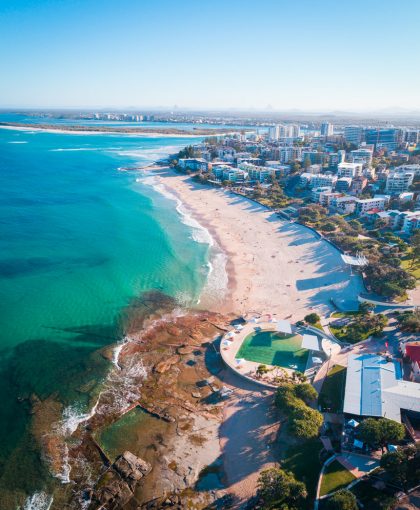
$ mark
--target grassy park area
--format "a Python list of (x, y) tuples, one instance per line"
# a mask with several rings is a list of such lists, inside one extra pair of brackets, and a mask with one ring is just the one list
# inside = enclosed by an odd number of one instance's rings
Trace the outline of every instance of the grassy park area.
[(320, 492), (320, 496), (323, 496), (332, 492), (345, 487), (351, 483), (355, 479), (354, 475), (347, 470), (341, 463), (335, 460), (327, 466), (325, 470), (322, 478)]

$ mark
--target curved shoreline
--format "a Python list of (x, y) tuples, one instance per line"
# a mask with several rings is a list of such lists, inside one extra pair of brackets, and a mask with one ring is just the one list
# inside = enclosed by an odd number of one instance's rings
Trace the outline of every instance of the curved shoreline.
[(173, 128), (139, 128), (99, 127), (91, 128), (88, 126), (83, 126), (71, 125), (65, 126), (50, 124), (5, 123), (0, 122), (0, 128), (21, 131), (34, 131), (51, 133), (93, 135), (108, 134), (152, 137), (161, 136), (159, 137), (193, 138), (197, 138), (209, 136), (223, 136), (228, 134), (237, 132), (239, 130), (220, 129), (214, 130), (210, 129), (206, 129), (191, 131)]
[(201, 225), (205, 226), (215, 238), (227, 256), (229, 299), (216, 305), (219, 312), (241, 315), (251, 312), (264, 312), (269, 310), (283, 318), (287, 317), (294, 321), (300, 320), (312, 308), (322, 314), (331, 309), (331, 298), (355, 300), (363, 285), (359, 275), (352, 275), (342, 261), (338, 250), (303, 226), (285, 221), (263, 206), (244, 197), (196, 183), (191, 177), (179, 174), (165, 167), (153, 172), (160, 182), (179, 198)]

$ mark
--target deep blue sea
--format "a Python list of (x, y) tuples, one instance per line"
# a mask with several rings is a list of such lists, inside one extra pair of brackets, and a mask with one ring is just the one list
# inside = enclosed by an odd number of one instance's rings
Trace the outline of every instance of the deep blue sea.
[(93, 354), (102, 346), (117, 342), (125, 335), (122, 315), (131, 302), (146, 291), (157, 290), (175, 298), (180, 304), (191, 305), (197, 302), (208, 277), (210, 245), (197, 226), (182, 215), (178, 204), (149, 185), (153, 179), (136, 170), (190, 143), (198, 142), (199, 138), (145, 137), (104, 134), (70, 134), (0, 129), (0, 475), (0, 494), (16, 492), (30, 494), (37, 490), (46, 474), (31, 438), (30, 398), (44, 399), (52, 395), (66, 406), (77, 406), (82, 413), (92, 404), (80, 388), (94, 379), (99, 383), (109, 367), (109, 362)]

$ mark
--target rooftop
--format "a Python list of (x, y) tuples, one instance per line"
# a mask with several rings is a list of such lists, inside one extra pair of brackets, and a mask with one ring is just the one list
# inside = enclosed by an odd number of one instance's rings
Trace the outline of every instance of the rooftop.
[(402, 380), (401, 368), (398, 362), (394, 360), (389, 361), (384, 357), (373, 354), (354, 354), (349, 356), (347, 374), (344, 407), (344, 412), (355, 415), (385, 417), (401, 423), (401, 409), (420, 412), (420, 384)]

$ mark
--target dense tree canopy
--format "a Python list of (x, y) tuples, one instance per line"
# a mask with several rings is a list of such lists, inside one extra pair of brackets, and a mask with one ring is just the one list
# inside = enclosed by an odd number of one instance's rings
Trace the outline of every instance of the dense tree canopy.
[(276, 394), (275, 401), (277, 407), (287, 413), (289, 417), (289, 428), (291, 433), (300, 438), (308, 439), (318, 436), (320, 427), (322, 426), (323, 420), (322, 414), (308, 406), (307, 403), (313, 401), (317, 398), (317, 393), (313, 387), (307, 383), (294, 384), (290, 383), (284, 383), (278, 387)]
[(348, 490), (343, 489), (334, 493), (327, 501), (327, 510), (357, 510), (358, 508), (357, 502), (356, 498), (353, 493)]
[(384, 418), (377, 419), (373, 418), (367, 418), (358, 427), (357, 432), (359, 439), (373, 447), (379, 447), (383, 448), (390, 443), (397, 443), (403, 439), (405, 435), (405, 427), (400, 423)]
[(258, 488), (259, 494), (263, 500), (265, 509), (275, 509), (279, 508), (291, 510), (301, 508), (303, 502), (307, 496), (307, 491), (304, 483), (297, 481), (291, 473), (278, 468), (270, 468), (261, 472), (258, 481)]

